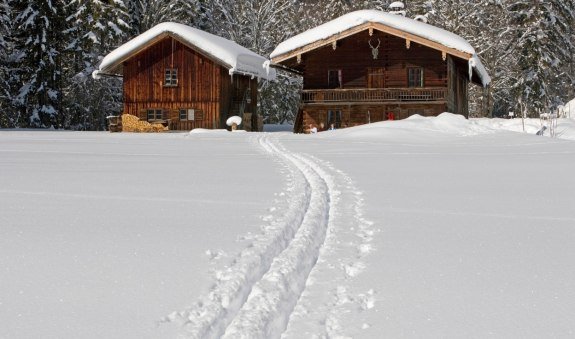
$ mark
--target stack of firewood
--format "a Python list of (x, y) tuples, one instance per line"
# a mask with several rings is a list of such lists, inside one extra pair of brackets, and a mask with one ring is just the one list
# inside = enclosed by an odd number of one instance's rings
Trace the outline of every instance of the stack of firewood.
[(167, 131), (169, 127), (165, 127), (161, 124), (157, 123), (151, 124), (146, 121), (141, 121), (137, 116), (126, 114), (122, 114), (122, 128), (123, 132), (160, 132)]

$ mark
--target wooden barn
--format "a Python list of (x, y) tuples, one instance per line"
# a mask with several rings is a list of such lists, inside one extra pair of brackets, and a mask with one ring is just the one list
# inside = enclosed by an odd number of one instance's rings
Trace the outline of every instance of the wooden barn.
[(303, 88), (300, 107), (294, 128), (295, 132), (306, 132), (310, 125), (327, 128), (332, 124), (337, 128), (353, 126), (391, 119), (403, 119), (415, 114), (426, 116), (435, 116), (443, 112), (450, 112), (468, 116), (468, 83), (472, 83), (484, 87), (489, 86), (490, 78), (471, 45), (461, 37), (424, 22), (388, 13), (372, 10), (363, 10), (348, 14), (293, 37), (280, 44), (271, 54), (272, 66), (303, 75)]
[(162, 23), (145, 32), (113, 51), (104, 58), (95, 76), (106, 75), (123, 77), (124, 114), (136, 115), (142, 122), (161, 123), (173, 130), (190, 130), (196, 128), (215, 129), (227, 127), (225, 123), (228, 117), (236, 115), (249, 117), (252, 112), (252, 121), (246, 121), (245, 125), (252, 126), (257, 122), (256, 112), (257, 104), (257, 83), (259, 78), (273, 79), (276, 72), (272, 69), (263, 69), (266, 59), (231, 41), (185, 25), (174, 23)]

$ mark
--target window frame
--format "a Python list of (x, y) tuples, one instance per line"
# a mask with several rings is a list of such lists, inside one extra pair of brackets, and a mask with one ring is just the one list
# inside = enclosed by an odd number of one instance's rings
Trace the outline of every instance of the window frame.
[(149, 121), (164, 120), (164, 109), (158, 108), (149, 108), (147, 109), (146, 110), (146, 120)]
[[(328, 81), (327, 81), (329, 90), (330, 89), (339, 89), (343, 88), (343, 74), (342, 69), (328, 69), (327, 74)], [(338, 74), (335, 78), (337, 81), (337, 85), (332, 84), (332, 79), (334, 78), (331, 74)]]
[(341, 128), (342, 120), (342, 111), (339, 109), (331, 109), (327, 111), (327, 118), (326, 129), (327, 127), (328, 129), (332, 122), (337, 129)]
[(180, 108), (179, 111), (179, 120), (182, 121), (195, 121), (196, 119), (196, 111), (198, 110), (191, 108)]
[[(407, 82), (408, 88), (420, 88), (424, 87), (424, 68), (422, 67), (407, 67)], [(412, 78), (412, 72), (416, 70), (419, 74), (419, 79), (416, 79), (414, 75)], [(412, 80), (416, 80), (417, 82), (418, 83), (413, 82), (412, 84)]]
[(179, 82), (178, 79), (178, 69), (176, 68), (165, 68), (164, 75), (164, 87), (177, 87)]

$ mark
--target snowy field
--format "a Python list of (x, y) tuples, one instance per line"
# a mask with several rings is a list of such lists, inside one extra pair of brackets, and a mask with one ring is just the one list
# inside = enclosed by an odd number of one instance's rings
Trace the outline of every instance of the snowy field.
[[(560, 120), (557, 139), (515, 132), (522, 121), (476, 119), (468, 121), (449, 114), (434, 118), (414, 118), (310, 135), (295, 135), (285, 132), (266, 133), (124, 134), (37, 131), (0, 131), (0, 338), (78, 338), (274, 337), (298, 338), (317, 337), (393, 338), (574, 337), (575, 303), (575, 195), (575, 142), (575, 120)], [(535, 119), (528, 128), (538, 128)]]

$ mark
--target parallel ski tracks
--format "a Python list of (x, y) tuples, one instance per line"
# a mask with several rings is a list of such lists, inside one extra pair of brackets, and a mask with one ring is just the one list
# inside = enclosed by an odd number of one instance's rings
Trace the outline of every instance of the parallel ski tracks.
[(263, 150), (272, 157), (281, 162), (290, 173), (291, 178), (291, 192), (289, 208), (282, 219), (267, 229), (266, 234), (254, 240), (253, 244), (241, 252), (234, 264), (222, 273), (208, 295), (192, 307), (184, 311), (171, 314), (164, 320), (183, 322), (186, 336), (193, 338), (268, 338), (279, 337), (286, 328), (291, 314), (306, 285), (309, 274), (317, 262), (321, 248), (324, 243), (328, 227), (332, 197), (328, 175), (317, 162), (306, 156), (290, 152), (273, 141), (271, 135), (261, 135), (257, 141)]

